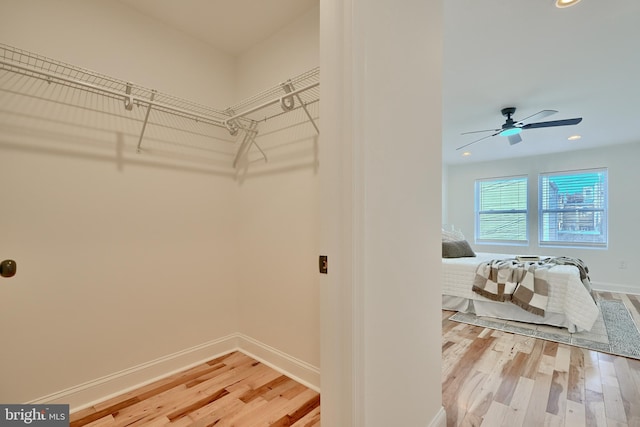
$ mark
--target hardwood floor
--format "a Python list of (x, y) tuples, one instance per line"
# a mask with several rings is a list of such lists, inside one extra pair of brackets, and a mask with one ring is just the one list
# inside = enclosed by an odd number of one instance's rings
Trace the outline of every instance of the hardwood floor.
[(71, 414), (70, 426), (165, 426), (268, 427), (320, 427), (320, 394), (296, 382), (263, 364), (239, 352), (234, 352), (91, 407)]
[[(448, 426), (514, 427), (519, 426), (581, 426), (640, 427), (640, 361), (450, 321), (451, 311), (442, 311), (442, 391)], [(320, 427), (320, 395), (239, 352), (235, 352), (70, 415), (72, 426), (220, 426), (253, 427), (265, 426)], [(599, 298), (623, 300), (636, 322), (640, 324), (640, 297), (626, 294), (598, 293)]]
[[(537, 426), (640, 426), (640, 361), (546, 341), (454, 322), (447, 319), (455, 312), (443, 311), (442, 325), (443, 331), (442, 351), (443, 355), (442, 386), (448, 426)], [(640, 296), (608, 293), (598, 293), (600, 298), (622, 300), (636, 321), (640, 320)]]

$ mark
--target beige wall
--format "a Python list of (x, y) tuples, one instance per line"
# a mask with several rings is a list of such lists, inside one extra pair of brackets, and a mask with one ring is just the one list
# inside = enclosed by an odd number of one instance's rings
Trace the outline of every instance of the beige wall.
[(27, 2), (16, 0), (3, 0), (0, 4), (0, 42), (128, 81), (206, 105), (222, 108), (235, 102), (235, 61), (231, 56), (215, 51), (207, 45), (142, 15), (118, 2), (99, 0), (94, 1), (64, 0), (31, 0)]
[[(139, 123), (119, 123), (117, 119), (98, 116), (95, 129), (61, 125), (40, 127), (41, 121), (21, 119), (17, 125), (9, 105), (3, 102), (0, 117), (0, 182), (12, 184), (0, 207), (2, 222), (9, 225), (0, 242), (0, 258), (14, 258), (18, 264), (18, 274), (0, 285), (0, 324), (2, 340), (0, 401), (15, 402), (31, 400), (237, 333), (241, 333), (317, 366), (319, 357), (318, 310), (314, 254), (317, 199), (314, 189), (318, 166), (310, 167), (318, 143), (307, 130), (293, 150), (301, 152), (303, 168), (298, 154), (287, 153), (288, 166), (261, 176), (250, 177), (251, 167), (236, 178), (232, 169), (226, 174), (202, 162), (135, 152)], [(250, 52), (240, 59), (232, 58), (113, 1), (47, 0), (25, 2), (7, 0), (0, 3), (0, 42), (31, 51), (217, 108), (224, 108), (240, 100), (238, 85), (265, 88), (317, 64), (317, 25), (286, 28), (296, 34), (295, 43), (303, 42), (305, 50), (293, 49), (288, 61), (269, 64), (262, 51)], [(272, 157), (278, 168), (278, 144), (290, 135), (275, 134), (263, 143), (277, 153)], [(264, 67), (265, 75), (242, 71), (258, 63)], [(276, 35), (263, 49), (276, 49), (283, 36)], [(60, 117), (68, 122), (82, 122), (82, 117)], [(301, 19), (315, 23), (313, 13)]]
[(319, 18), (319, 6), (309, 11), (262, 42), (254, 46), (237, 58), (237, 75), (238, 99), (244, 99), (285, 80), (290, 77), (303, 73), (319, 65)]
[[(318, 272), (317, 268), (319, 209), (318, 181), (319, 167), (317, 161), (318, 135), (300, 109), (281, 118), (262, 124), (256, 140), (268, 156), (268, 163), (254, 155), (256, 161), (240, 172), (240, 188), (238, 212), (238, 250), (241, 266), (238, 271), (239, 325), (242, 332), (319, 368), (320, 349)], [(257, 92), (318, 66), (319, 56), (319, 8), (316, 8), (239, 58), (238, 86)], [(313, 104), (308, 108), (317, 121), (319, 105)]]

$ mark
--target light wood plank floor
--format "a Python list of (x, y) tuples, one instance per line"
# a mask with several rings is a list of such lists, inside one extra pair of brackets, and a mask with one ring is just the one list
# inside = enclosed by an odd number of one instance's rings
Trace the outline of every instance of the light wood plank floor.
[[(490, 427), (543, 426), (623, 426), (640, 427), (640, 361), (582, 349), (570, 346), (454, 322), (447, 319), (455, 312), (443, 311), (443, 362), (442, 379), (443, 401), (447, 414), (447, 426), (486, 426)], [(622, 300), (636, 321), (640, 320), (640, 296), (599, 292), (599, 298)]]
[[(640, 361), (459, 323), (447, 320), (454, 312), (443, 311), (442, 321), (443, 339), (442, 391), (448, 426), (570, 426), (617, 426), (640, 427)], [(70, 415), (72, 426), (222, 426), (250, 427), (269, 426), (320, 427), (320, 395), (239, 352), (235, 352)], [(622, 300), (640, 324), (640, 296), (599, 292), (599, 298)]]
[(240, 352), (234, 352), (91, 407), (71, 414), (70, 426), (160, 426), (273, 427), (320, 427), (320, 398), (319, 394)]

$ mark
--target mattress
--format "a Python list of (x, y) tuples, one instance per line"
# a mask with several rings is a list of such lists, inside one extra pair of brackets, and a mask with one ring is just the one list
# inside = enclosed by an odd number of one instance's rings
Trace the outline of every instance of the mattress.
[[(598, 316), (599, 310), (589, 290), (581, 280), (579, 271), (576, 267), (568, 265), (560, 265), (552, 267), (548, 274), (548, 281), (550, 285), (548, 304), (544, 316), (538, 316), (528, 312), (509, 302), (496, 302), (483, 297), (471, 291), (477, 268), (480, 264), (491, 260), (513, 258), (513, 254), (477, 253), (476, 257), (454, 258), (442, 258), (443, 308), (459, 311), (472, 311), (479, 315), (535, 323), (548, 324), (567, 328), (571, 332), (590, 330)], [(465, 309), (464, 299), (468, 302)]]

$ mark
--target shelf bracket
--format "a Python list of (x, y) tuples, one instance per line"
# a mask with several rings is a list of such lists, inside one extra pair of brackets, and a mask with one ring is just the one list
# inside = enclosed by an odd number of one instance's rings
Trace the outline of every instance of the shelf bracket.
[(263, 157), (265, 162), (268, 162), (268, 158), (267, 158), (266, 154), (261, 148), (255, 141), (255, 136), (257, 135), (257, 131), (256, 130), (254, 137), (254, 138), (252, 141), (253, 145), (259, 150)]
[(125, 93), (126, 95), (124, 99), (124, 103), (125, 107), (126, 110), (131, 111), (133, 107), (134, 103), (134, 98), (131, 94), (132, 89), (132, 85), (131, 83), (127, 83), (126, 85), (126, 89)]
[[(313, 119), (307, 108), (307, 106), (300, 97), (299, 92), (296, 92), (292, 95), (288, 96), (281, 99), (281, 106), (284, 111), (289, 111), (293, 109), (295, 102), (293, 96), (297, 99), (304, 111), (309, 120), (315, 129), (318, 135), (320, 134), (319, 128)], [(289, 80), (281, 85), (286, 94), (293, 92), (295, 89), (293, 85)], [(290, 101), (284, 101), (290, 99)]]
[[(286, 112), (294, 109), (295, 105), (295, 100), (292, 94), (291, 96), (286, 96), (281, 98), (280, 103), (282, 110)], [(281, 85), (286, 94), (293, 92), (294, 88), (292, 83), (289, 81), (281, 84)]]
[(156, 92), (155, 90), (152, 90), (150, 97), (150, 102), (148, 105), (141, 131), (137, 147), (137, 152), (140, 153), (141, 149), (141, 145), (145, 131), (148, 121), (151, 109), (152, 109), (152, 105)]
[[(237, 135), (240, 128), (240, 125), (237, 119), (233, 118), (231, 119), (224, 121), (224, 125), (232, 136), (236, 136)], [(229, 108), (224, 112), (231, 116), (235, 116), (235, 111)]]

